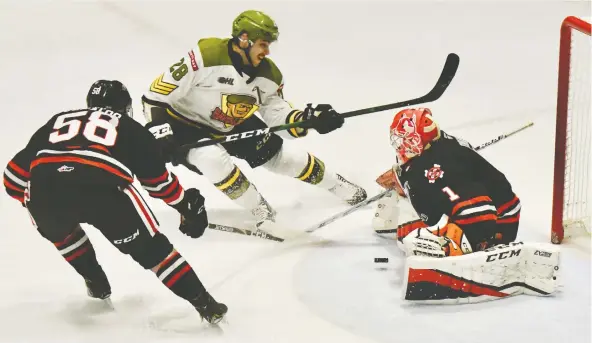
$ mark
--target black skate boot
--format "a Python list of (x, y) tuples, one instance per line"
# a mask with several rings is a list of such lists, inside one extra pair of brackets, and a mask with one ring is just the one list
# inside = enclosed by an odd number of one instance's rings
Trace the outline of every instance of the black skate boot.
[(85, 281), (87, 289), (87, 293), (90, 297), (103, 300), (109, 298), (111, 294), (111, 288), (108, 280), (105, 274), (103, 272), (102, 275), (95, 277), (97, 278), (89, 279), (85, 278)]
[(211, 324), (216, 324), (220, 322), (224, 317), (228, 309), (226, 305), (221, 303), (216, 302), (211, 295), (207, 292), (203, 292), (201, 295), (191, 301), (192, 305), (194, 306), (201, 316), (201, 317), (207, 321)]

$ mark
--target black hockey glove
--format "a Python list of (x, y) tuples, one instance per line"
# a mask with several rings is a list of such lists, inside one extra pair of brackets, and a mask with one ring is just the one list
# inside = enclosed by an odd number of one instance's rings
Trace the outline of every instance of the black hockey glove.
[(331, 105), (327, 104), (320, 104), (313, 108), (312, 104), (308, 104), (306, 108), (303, 112), (303, 120), (310, 120), (310, 124), (306, 126), (314, 129), (321, 134), (325, 134), (333, 131), (341, 127), (344, 122), (344, 118), (337, 112), (333, 109)]
[(162, 155), (166, 163), (170, 162), (172, 165), (176, 166), (185, 162), (185, 156), (180, 156), (178, 153), (179, 144), (173, 135), (173, 131), (169, 123), (163, 123), (149, 122), (146, 126), (156, 139), (160, 146)]
[(181, 221), (179, 229), (184, 234), (193, 238), (198, 238), (202, 236), (208, 225), (208, 218), (204, 203), (204, 198), (197, 189), (193, 188), (185, 190), (184, 198), (180, 204), (173, 206), (178, 210), (181, 215)]

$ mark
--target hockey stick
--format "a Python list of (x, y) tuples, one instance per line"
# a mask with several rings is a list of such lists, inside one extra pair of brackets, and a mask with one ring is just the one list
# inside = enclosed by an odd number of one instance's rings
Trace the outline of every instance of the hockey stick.
[(242, 229), (234, 227), (223, 225), (210, 223), (207, 228), (211, 229), (226, 232), (234, 233), (248, 236), (252, 236), (263, 239), (282, 242), (286, 239), (278, 237), (268, 234), (270, 233), (257, 232), (247, 229)]
[[(426, 94), (420, 97), (413, 99), (379, 106), (371, 107), (353, 111), (341, 113), (342, 117), (347, 118), (372, 113), (415, 105), (424, 103), (433, 102), (441, 97), (451, 82), (455, 75), (459, 65), (459, 56), (451, 52), (447, 57), (444, 67), (434, 87)], [(179, 147), (178, 155), (184, 155), (189, 149), (228, 142), (264, 135), (274, 132), (300, 127), (301, 128), (310, 127), (312, 120), (307, 120), (289, 124), (285, 124), (276, 126), (237, 133), (215, 138), (205, 139), (199, 142), (190, 143)]]
[[(333, 222), (348, 215), (369, 204), (376, 202), (388, 194), (391, 190), (390, 189), (384, 191), (353, 206), (342, 212), (336, 214), (310, 227), (303, 232), (303, 236), (306, 233), (312, 233)], [(209, 224), (210, 229), (240, 234), (250, 236), (254, 236), (259, 238), (281, 242), (285, 242), (286, 238), (282, 238), (268, 234), (255, 233), (251, 230), (215, 224)], [(479, 151), (500, 141), (526, 129), (534, 125), (532, 121), (511, 132), (499, 136), (474, 148), (475, 151)]]
[[(392, 190), (388, 189), (371, 198), (369, 198), (364, 201), (359, 203), (340, 213), (338, 213), (311, 227), (304, 231), (308, 233), (311, 233), (329, 224), (354, 212), (358, 210), (358, 209), (376, 201), (377, 201), (387, 195), (390, 191)], [(529, 123), (513, 131), (499, 136), (474, 148), (475, 152), (483, 149), (513, 135), (530, 127), (535, 124), (533, 122), (529, 122)]]

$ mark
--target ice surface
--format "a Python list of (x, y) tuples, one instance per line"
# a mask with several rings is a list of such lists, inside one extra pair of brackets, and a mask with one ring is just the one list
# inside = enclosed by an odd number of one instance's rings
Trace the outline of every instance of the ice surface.
[[(136, 115), (141, 116), (141, 93), (162, 70), (179, 59), (200, 37), (229, 35), (233, 16), (250, 7), (271, 13), (280, 27), (280, 41), (272, 46), (272, 57), (282, 70), (286, 83), (284, 95), (299, 107), (309, 102), (331, 103), (340, 112), (417, 97), (431, 88), (449, 51), (462, 57), (458, 74), (443, 98), (429, 105), (443, 128), (478, 144), (534, 120), (534, 127), (483, 151), (483, 155), (505, 172), (523, 201), (520, 239), (549, 242), (559, 26), (565, 15), (586, 16), (590, 11), (590, 2), (529, 1), (303, 2), (154, 1), (84, 2), (1, 1), (0, 5), (0, 94), (3, 123), (1, 161), (7, 162), (52, 113), (83, 106), (88, 87), (97, 79), (120, 79), (131, 91)], [(372, 342), (591, 342), (591, 285), (589, 240), (562, 244), (564, 283), (563, 292), (551, 298), (521, 296), (487, 303), (457, 306), (410, 306), (400, 301), (402, 258), (393, 243), (376, 238), (370, 230), (371, 206), (316, 232), (325, 242), (282, 250), (278, 244), (211, 230), (201, 239), (193, 240), (177, 232), (178, 218), (170, 208), (150, 198), (164, 232), (189, 261), (215, 297), (229, 306), (228, 320), (217, 329), (204, 325), (190, 306), (173, 295), (149, 273), (121, 254), (93, 229), (86, 230), (112, 283), (115, 313), (86, 298), (84, 284), (49, 243), (35, 232), (24, 209), (6, 195), (0, 197), (0, 262), (1, 267), (0, 342)], [(393, 112), (385, 112), (349, 119), (341, 130), (322, 136), (315, 133), (306, 138), (289, 142), (315, 153), (331, 167), (376, 195), (375, 177), (394, 162), (387, 132)], [(239, 161), (244, 171), (278, 209), (280, 222), (301, 229), (346, 208), (330, 195), (314, 187), (261, 170), (252, 170)], [(200, 177), (179, 168), (178, 175), (186, 186), (199, 186), (206, 195), (211, 220), (239, 225), (246, 216)], [(390, 257), (387, 265), (374, 265), (373, 257)]]

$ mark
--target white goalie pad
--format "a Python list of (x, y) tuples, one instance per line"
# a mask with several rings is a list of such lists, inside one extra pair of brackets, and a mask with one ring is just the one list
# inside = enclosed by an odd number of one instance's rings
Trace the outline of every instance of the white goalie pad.
[(559, 286), (559, 273), (560, 253), (559, 246), (545, 243), (533, 243), (515, 242), (508, 245), (499, 245), (484, 251), (453, 257), (438, 258), (421, 256), (411, 256), (406, 259), (406, 264), (403, 288), (403, 299), (408, 301), (432, 304), (449, 304), (472, 303), (494, 300), (521, 294), (541, 296), (545, 296), (555, 293)]
[(372, 226), (376, 233), (385, 237), (396, 239), (396, 232), (399, 220), (399, 196), (395, 191), (391, 190), (385, 196), (378, 200), (374, 216), (372, 220)]

